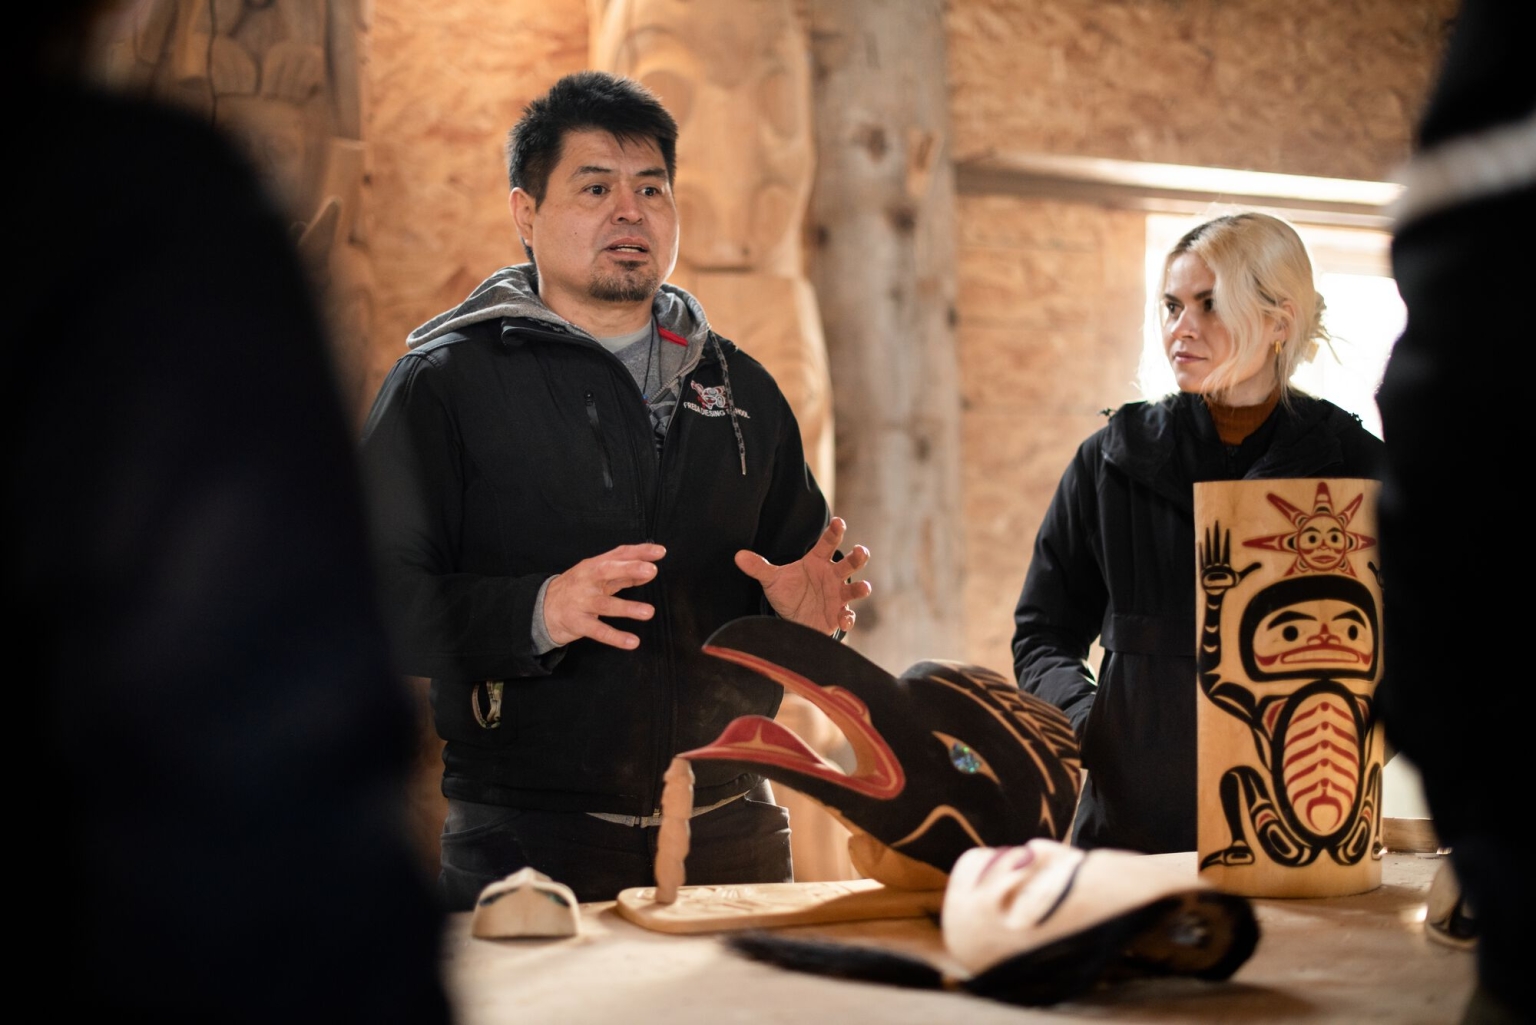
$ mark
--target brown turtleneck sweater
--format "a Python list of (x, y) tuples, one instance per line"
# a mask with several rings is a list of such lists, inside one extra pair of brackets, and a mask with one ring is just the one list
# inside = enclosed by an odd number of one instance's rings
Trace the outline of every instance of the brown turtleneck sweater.
[(1227, 446), (1237, 446), (1265, 422), (1279, 401), (1281, 389), (1277, 386), (1265, 400), (1253, 406), (1230, 406), (1214, 401), (1208, 395), (1204, 399), (1222, 443)]

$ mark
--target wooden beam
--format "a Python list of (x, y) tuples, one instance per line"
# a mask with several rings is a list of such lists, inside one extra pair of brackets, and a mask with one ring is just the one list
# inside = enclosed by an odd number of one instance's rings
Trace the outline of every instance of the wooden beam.
[(1305, 176), (1245, 170), (1013, 151), (985, 153), (956, 162), (956, 189), (963, 195), (1000, 194), (1058, 199), (1153, 212), (1201, 215), (1216, 207), (1240, 207), (1265, 210), (1297, 222), (1383, 229), (1391, 227), (1387, 209), (1404, 188), (1396, 183)]

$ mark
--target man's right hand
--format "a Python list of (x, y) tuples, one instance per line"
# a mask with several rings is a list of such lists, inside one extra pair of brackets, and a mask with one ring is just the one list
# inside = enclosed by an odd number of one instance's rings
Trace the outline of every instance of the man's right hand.
[(619, 617), (647, 621), (654, 615), (653, 605), (617, 598), (616, 592), (651, 581), (658, 571), (655, 563), (666, 554), (665, 548), (657, 544), (620, 545), (605, 553), (586, 559), (551, 579), (545, 591), (544, 610), (545, 627), (551, 640), (563, 647), (582, 636), (618, 648), (635, 649), (640, 641), (636, 635), (616, 629), (599, 617)]

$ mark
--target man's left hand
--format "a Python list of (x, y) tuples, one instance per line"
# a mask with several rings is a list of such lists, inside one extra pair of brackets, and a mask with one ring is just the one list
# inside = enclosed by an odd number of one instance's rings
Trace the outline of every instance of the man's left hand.
[(871, 555), (865, 546), (857, 544), (843, 560), (834, 561), (833, 557), (846, 532), (846, 522), (834, 516), (816, 545), (799, 561), (776, 567), (761, 556), (746, 550), (738, 551), (735, 557), (736, 566), (760, 584), (772, 608), (782, 617), (826, 633), (852, 630), (856, 617), (850, 603), (869, 596), (872, 589), (867, 579), (850, 583), (850, 577), (864, 568)]

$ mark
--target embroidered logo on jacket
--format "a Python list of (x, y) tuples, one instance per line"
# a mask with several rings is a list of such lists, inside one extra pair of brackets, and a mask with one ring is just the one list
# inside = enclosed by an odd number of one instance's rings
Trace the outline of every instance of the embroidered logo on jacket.
[[(727, 405), (723, 386), (704, 387), (696, 382), (689, 382), (697, 397), (697, 401), (683, 400), (684, 407), (706, 416), (716, 417), (727, 415)], [(750, 419), (750, 414), (738, 406), (733, 410), (736, 416)]]

